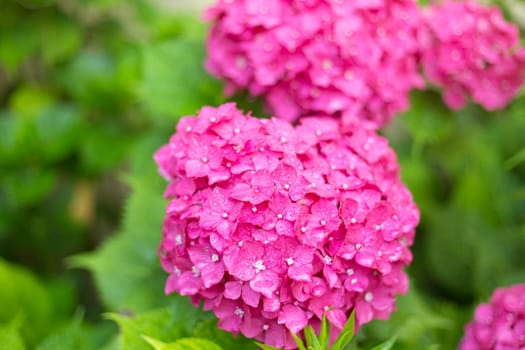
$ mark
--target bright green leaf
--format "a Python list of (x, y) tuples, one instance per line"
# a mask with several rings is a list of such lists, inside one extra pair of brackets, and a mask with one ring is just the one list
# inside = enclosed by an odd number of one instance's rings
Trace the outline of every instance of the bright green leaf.
[(314, 329), (310, 326), (306, 326), (303, 330), (307, 347), (312, 350), (321, 350), (321, 346), (319, 341), (315, 333)]
[(184, 322), (174, 322), (173, 315), (173, 311), (166, 309), (160, 309), (140, 314), (134, 317), (130, 317), (119, 314), (113, 313), (107, 315), (108, 318), (118, 323), (121, 329), (121, 350), (150, 350), (150, 347), (143, 337), (145, 335), (149, 337), (166, 341), (171, 341), (187, 335)]
[(11, 97), (10, 102), (10, 108), (15, 112), (17, 116), (29, 119), (35, 119), (41, 111), (52, 104), (53, 99), (49, 92), (42, 88), (30, 85), (24, 85), (19, 87)]
[(38, 337), (50, 326), (49, 321), (51, 318), (51, 302), (50, 297), (41, 282), (37, 280), (32, 273), (21, 267), (11, 264), (0, 259), (0, 298), (2, 306), (0, 309), (0, 322), (5, 322), (10, 320), (17, 315), (21, 314), (25, 320), (21, 327), (32, 340)]
[(144, 339), (156, 350), (222, 350), (222, 348), (216, 344), (206, 339), (196, 338), (183, 338), (171, 343), (165, 343), (149, 337), (143, 336)]
[(261, 348), (263, 350), (282, 350), (282, 349), (275, 347), (267, 345), (257, 342), (256, 341), (257, 346)]
[(193, 332), (193, 336), (200, 338), (204, 338), (212, 341), (224, 349), (231, 350), (256, 350), (256, 347), (251, 339), (247, 339), (241, 334), (234, 336), (232, 333), (219, 329), (217, 323), (217, 319), (213, 317), (208, 320), (200, 322)]
[(330, 328), (329, 323), (327, 319), (326, 314), (323, 314), (323, 315), (319, 337), (319, 341), (323, 349), (328, 349), (329, 342), (330, 338)]
[(0, 344), (3, 349), (14, 350), (25, 350), (26, 348), (23, 340), (20, 334), (21, 318), (16, 316), (11, 322), (6, 325), (0, 325)]
[(353, 310), (345, 325), (340, 334), (334, 343), (331, 350), (343, 350), (346, 345), (351, 341), (354, 335), (355, 329), (355, 310)]
[(306, 350), (305, 344), (304, 343), (302, 339), (295, 334), (293, 333), (291, 334), (295, 341), (297, 345), (299, 350)]

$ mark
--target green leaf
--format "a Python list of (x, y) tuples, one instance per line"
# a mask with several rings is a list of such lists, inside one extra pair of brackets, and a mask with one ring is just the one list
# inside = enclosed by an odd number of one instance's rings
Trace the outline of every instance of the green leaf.
[(171, 341), (188, 335), (184, 322), (174, 320), (174, 312), (166, 308), (147, 312), (134, 317), (130, 317), (115, 313), (107, 314), (108, 318), (116, 322), (120, 326), (121, 330), (120, 340), (121, 344), (121, 350), (150, 350), (151, 348), (144, 339), (144, 335), (152, 338), (159, 339), (163, 341)]
[(222, 348), (216, 344), (206, 339), (196, 338), (183, 338), (171, 343), (165, 343), (149, 337), (143, 336), (144, 339), (156, 350), (222, 350)]
[(23, 340), (20, 334), (20, 329), (22, 321), (21, 322), (21, 317), (16, 317), (10, 322), (6, 325), (0, 325), (0, 343), (3, 349), (16, 350), (25, 350), (26, 348)]
[(319, 341), (323, 349), (328, 349), (329, 344), (330, 328), (326, 315), (327, 314), (323, 314), (323, 315), (319, 337)]
[[(133, 89), (135, 88), (130, 80), (128, 69), (119, 70), (119, 68), (127, 68), (125, 65), (130, 63), (123, 58), (104, 50), (90, 50), (84, 49), (75, 56), (73, 60), (69, 61), (66, 67), (57, 73), (57, 80), (66, 92), (75, 99), (78, 104), (101, 111), (110, 115), (116, 113), (122, 113), (122, 109), (134, 102)], [(119, 66), (124, 63), (124, 67)]]
[(204, 70), (203, 66), (204, 58), (204, 51), (202, 42), (181, 38), (146, 47), (143, 54), (143, 61), (144, 79), (142, 89), (143, 102), (148, 110), (161, 121), (168, 117), (171, 122), (183, 115), (195, 114), (203, 105), (217, 104), (221, 95), (219, 83), (211, 78)]
[(213, 341), (224, 349), (233, 350), (237, 349), (240, 350), (255, 350), (257, 349), (252, 340), (246, 338), (240, 334), (235, 336), (232, 335), (232, 333), (219, 329), (217, 325), (217, 319), (213, 317), (208, 320), (199, 323), (199, 324), (195, 329), (193, 333), (194, 337), (203, 338)]
[(321, 350), (321, 346), (319, 341), (315, 333), (314, 329), (310, 326), (306, 326), (303, 331), (308, 349), (315, 350)]
[(383, 343), (378, 345), (371, 349), (372, 350), (390, 350), (396, 342), (397, 336), (394, 336)]
[(36, 121), (36, 126), (39, 138), (40, 147), (45, 154), (46, 158), (52, 161), (61, 159), (70, 153), (74, 151), (80, 142), (81, 133), (86, 131), (82, 130), (83, 124), (81, 113), (74, 106), (68, 105), (55, 105), (43, 110), (39, 115)]
[(296, 335), (297, 334), (292, 333), (291, 334), (295, 341), (297, 345), (299, 350), (306, 350), (306, 348), (301, 338)]
[(0, 322), (5, 322), (11, 320), (18, 315), (22, 315), (24, 320), (22, 324), (22, 329), (29, 340), (33, 340), (41, 336), (43, 332), (47, 331), (52, 317), (52, 309), (51, 300), (43, 284), (37, 280), (31, 272), (21, 267), (11, 264), (0, 259), (0, 298), (2, 306), (0, 309)]
[[(56, 2), (56, 0), (16, 0), (17, 2), (23, 6), (28, 8), (33, 9), (50, 6)], [(56, 40), (56, 36), (55, 38), (55, 42)]]
[(56, 330), (43, 341), (35, 350), (60, 350), (64, 349), (87, 350), (99, 350), (104, 343), (106, 343), (114, 329), (110, 326), (109, 322), (97, 324), (97, 327), (92, 327), (82, 324), (82, 315), (78, 312), (72, 321)]
[(524, 148), (507, 160), (506, 160), (504, 165), (506, 170), (512, 170), (512, 169), (520, 164), (525, 162), (525, 148)]
[(423, 92), (414, 90), (411, 94), (411, 108), (402, 118), (405, 124), (414, 140), (415, 147), (420, 147), (426, 144), (437, 142), (444, 139), (450, 135), (453, 129), (454, 122), (453, 114), (443, 103), (441, 97), (438, 93), (430, 91)]
[(3, 33), (0, 36), (0, 64), (7, 72), (12, 73), (16, 72), (20, 65), (25, 61), (33, 54), (37, 47), (38, 39), (38, 33), (33, 22), (27, 18), (21, 19), (19, 14), (15, 11), (5, 10), (3, 6), (0, 15), (0, 31)]
[(355, 331), (355, 310), (353, 310), (350, 316), (340, 334), (334, 343), (331, 350), (343, 350), (346, 345), (351, 341), (354, 335)]
[(53, 101), (53, 97), (45, 89), (31, 85), (21, 85), (11, 97), (9, 103), (10, 107), (15, 113), (17, 117), (32, 119), (36, 118), (43, 109), (52, 105)]
[(103, 301), (110, 310), (126, 310), (136, 313), (173, 304), (183, 313), (195, 316), (196, 310), (185, 297), (172, 296), (166, 297), (164, 293), (164, 287), (168, 274), (162, 270), (157, 253), (157, 249), (162, 237), (162, 226), (165, 213), (166, 202), (163, 196), (166, 183), (157, 172), (157, 167), (152, 158), (153, 153), (164, 142), (168, 139), (167, 135), (154, 133), (141, 140), (131, 152), (133, 156), (131, 166), (133, 175), (127, 176), (127, 182), (132, 188), (132, 193), (125, 206), (123, 223), (121, 232), (111, 238), (100, 248), (96, 252), (78, 255), (70, 259), (70, 265), (77, 267), (87, 268), (94, 273), (94, 278)]
[(255, 342), (259, 348), (260, 347), (263, 350), (282, 350), (282, 349), (275, 347), (267, 345), (257, 342)]
[[(53, 64), (57, 62), (63, 61), (71, 57), (80, 46), (82, 41), (83, 34), (79, 25), (69, 18), (60, 16), (55, 16), (46, 19), (40, 29), (41, 50), (44, 61), (49, 64)], [(56, 39), (60, 37), (60, 41)]]
[(81, 146), (81, 154), (82, 164), (85, 172), (91, 175), (96, 175), (108, 171), (121, 163), (129, 149), (133, 141), (131, 137), (125, 134), (124, 130), (119, 130), (114, 123), (101, 123), (89, 129), (84, 129), (83, 134), (83, 138)]

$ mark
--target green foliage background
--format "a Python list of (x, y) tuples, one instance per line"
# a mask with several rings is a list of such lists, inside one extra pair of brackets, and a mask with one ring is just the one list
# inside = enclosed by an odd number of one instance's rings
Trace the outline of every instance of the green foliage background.
[[(179, 116), (195, 113), (202, 105), (215, 105), (225, 101), (220, 83), (209, 77), (203, 69), (205, 26), (198, 21), (199, 14), (183, 14), (158, 8), (149, 0), (1, 0), (0, 13), (0, 343), (7, 349), (53, 350), (58, 349), (213, 349), (206, 339), (222, 349), (257, 349), (251, 341), (218, 330), (212, 315), (193, 308), (185, 298), (163, 295), (164, 276), (156, 255), (165, 204), (162, 194), (165, 186), (152, 160), (153, 151), (167, 141)], [(376, 321), (364, 327), (350, 349), (365, 349), (397, 334), (397, 350), (454, 349), (476, 304), (487, 299), (496, 287), (525, 281), (525, 96), (522, 92), (509, 107), (491, 114), (472, 104), (457, 113), (445, 108), (437, 91), (431, 90), (412, 94), (412, 109), (395, 120), (384, 132), (397, 152), (404, 177), (423, 213), (414, 248), (414, 263), (409, 269), (412, 283), (409, 295), (398, 298), (398, 310), (389, 321)], [(243, 96), (234, 97), (242, 108), (264, 116), (260, 102)], [(500, 1), (507, 13), (513, 15), (514, 1)]]

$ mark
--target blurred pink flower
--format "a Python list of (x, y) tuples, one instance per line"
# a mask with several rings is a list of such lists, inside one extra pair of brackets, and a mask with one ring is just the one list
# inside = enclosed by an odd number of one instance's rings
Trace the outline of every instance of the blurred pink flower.
[(425, 13), (428, 31), (425, 36), (425, 48), (422, 60), (424, 71), (430, 82), (442, 88), (444, 101), (450, 108), (459, 109), (465, 105), (469, 97), (488, 110), (494, 110), (503, 107), (511, 101), (523, 83), (525, 76), (525, 48), (519, 46), (519, 30), (515, 25), (506, 21), (497, 7), (488, 7), (471, 0), (463, 1), (446, 0), (437, 4), (429, 6)]
[(356, 124), (369, 128), (376, 129), (384, 125), (395, 115), (407, 109), (409, 104), (408, 93), (412, 88), (421, 88), (425, 85), (418, 72), (418, 64), (421, 50), (420, 31), (423, 22), (415, 0), (368, 0), (364, 1), (348, 0), (335, 1), (323, 0), (310, 1), (274, 0), (270, 1), (244, 0), (220, 0), (206, 12), (206, 19), (213, 23), (207, 43), (208, 55), (206, 66), (211, 73), (226, 81), (228, 94), (246, 88), (252, 95), (263, 95), (268, 106), (275, 116), (291, 121), (303, 116), (316, 115), (340, 116), (344, 127), (350, 127)]
[[(371, 131), (342, 131), (341, 122), (330, 118), (303, 118), (297, 127), (278, 119), (263, 120), (244, 115), (231, 103), (216, 108), (204, 107), (197, 117), (182, 118), (168, 145), (160, 148), (155, 155), (161, 174), (170, 180), (165, 195), (169, 199), (159, 251), (163, 268), (169, 273), (165, 291), (189, 295), (194, 303), (204, 302), (204, 308), (215, 312), (221, 328), (255, 338), (274, 346), (291, 349), (296, 347), (288, 331), (298, 333), (308, 324), (318, 326), (324, 312), (336, 330), (341, 328), (352, 310), (356, 309), (358, 326), (375, 318), (385, 318), (394, 310), (395, 293), (406, 293), (408, 280), (402, 269), (413, 260), (409, 250), (420, 215), (408, 190), (400, 181), (396, 158), (386, 141)], [(196, 171), (187, 164), (202, 163), (194, 167), (206, 167), (206, 172)], [(216, 169), (226, 169), (225, 174), (217, 181)]]
[(459, 350), (519, 350), (525, 348), (525, 284), (519, 284), (504, 288), (496, 289), (489, 303), (481, 304), (476, 308), (473, 321), (466, 326), (464, 336), (460, 344)]

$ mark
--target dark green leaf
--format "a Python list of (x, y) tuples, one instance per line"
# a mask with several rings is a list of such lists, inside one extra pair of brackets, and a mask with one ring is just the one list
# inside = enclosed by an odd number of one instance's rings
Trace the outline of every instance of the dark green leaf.
[(171, 343), (165, 343), (149, 337), (144, 336), (145, 340), (156, 350), (222, 350), (222, 348), (213, 342), (209, 340), (198, 338), (183, 338)]

